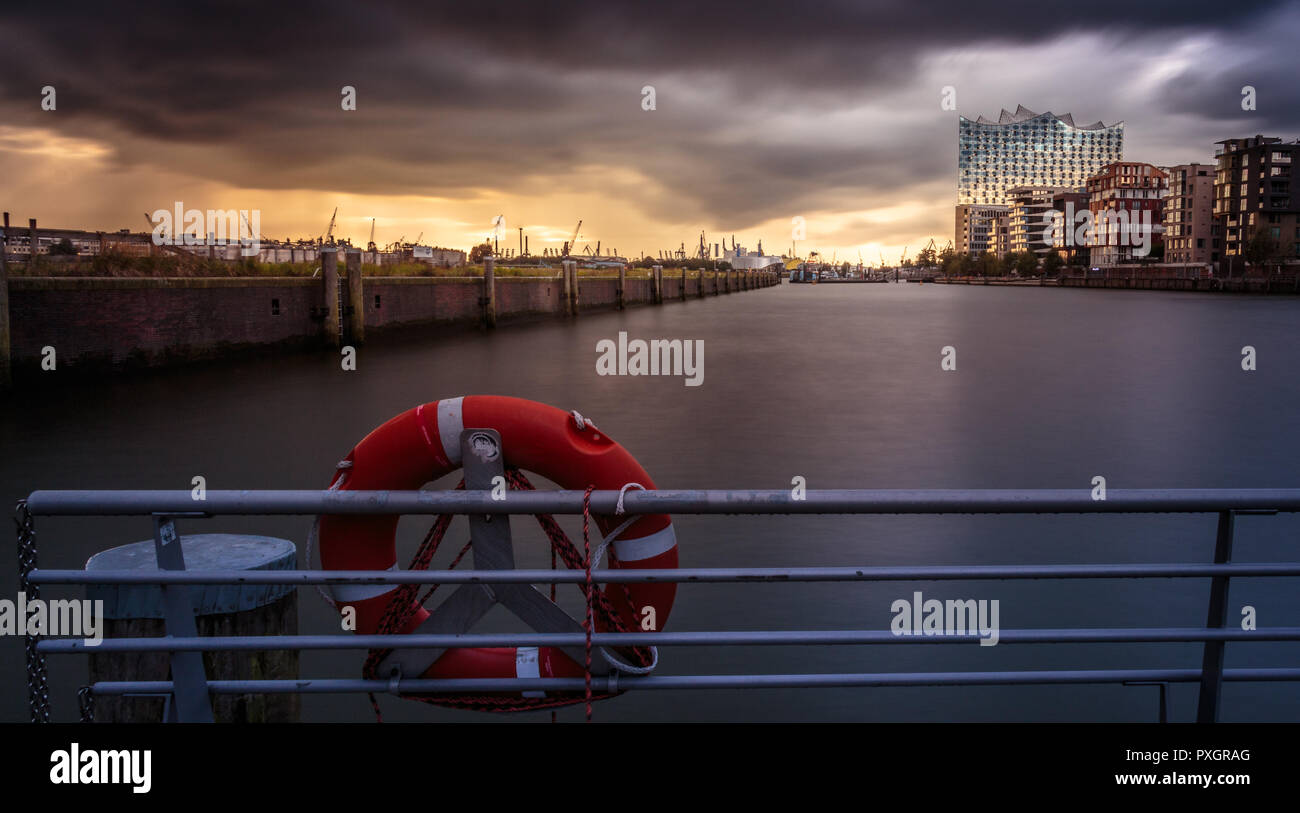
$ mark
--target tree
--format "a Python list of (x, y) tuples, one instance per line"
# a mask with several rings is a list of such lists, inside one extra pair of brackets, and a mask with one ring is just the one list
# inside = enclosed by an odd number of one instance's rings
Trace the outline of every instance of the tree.
[(1032, 276), (1036, 274), (1038, 269), (1038, 258), (1032, 251), (1024, 251), (1018, 256), (1015, 265), (1015, 270), (1022, 276)]
[(846, 276), (849, 272), (851, 267), (850, 262), (846, 261), (842, 263), (841, 269), (841, 273)]
[(950, 247), (946, 247), (937, 255), (937, 263), (942, 273), (946, 276), (952, 275), (957, 263), (957, 256), (955, 251)]
[(1282, 255), (1280, 242), (1272, 237), (1266, 226), (1261, 225), (1256, 227), (1243, 248), (1242, 253), (1248, 263), (1255, 265), (1259, 265), (1274, 261), (1280, 260)]
[(986, 251), (980, 255), (977, 261), (977, 270), (979, 275), (984, 276), (996, 276), (999, 271), (1000, 262), (994, 252)]
[(61, 240), (50, 247), (49, 253), (52, 255), (63, 255), (76, 256), (78, 252), (76, 248), (69, 239), (65, 237)]
[(1050, 250), (1044, 258), (1043, 267), (1043, 271), (1046, 276), (1056, 276), (1064, 265), (1064, 261), (1056, 250)]
[(474, 246), (471, 250), (468, 257), (468, 263), (474, 265), (482, 263), (485, 258), (492, 256), (492, 247), (490, 243), (485, 243)]

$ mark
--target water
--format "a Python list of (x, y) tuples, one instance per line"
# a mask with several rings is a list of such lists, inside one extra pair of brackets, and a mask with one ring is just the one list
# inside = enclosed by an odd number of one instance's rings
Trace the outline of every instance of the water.
[[(787, 488), (798, 474), (813, 488), (1090, 488), (1093, 476), (1105, 475), (1109, 487), (1299, 487), (1300, 300), (1190, 294), (921, 285), (783, 286), (775, 289), (519, 326), (366, 345), (356, 372), (342, 372), (333, 353), (251, 360), (23, 393), (0, 407), (0, 495), (8, 502), (39, 488), (188, 488), (202, 474), (209, 488), (320, 488), (329, 482), (334, 463), (374, 426), (415, 404), (462, 394), (508, 394), (581, 411), (636, 455), (661, 488)], [(1210, 561), (1214, 516), (898, 517), (680, 517), (676, 518), (682, 566), (889, 565)], [(998, 599), (1002, 628), (1204, 625), (1209, 580), (961, 582), (830, 585), (683, 585), (666, 629), (888, 629), (891, 603), (921, 589), (927, 598)], [(1152, 688), (1070, 687), (641, 692), (599, 704), (598, 720), (1154, 720), (1157, 706)], [(1200, 645), (896, 645), (868, 647), (675, 648), (661, 652), (663, 673), (790, 672), (1198, 667)], [(600, 377), (595, 373), (596, 343), (624, 329), (634, 338), (704, 339), (705, 385), (687, 388), (680, 377)], [(78, 568), (96, 550), (150, 537), (147, 519), (39, 519), (41, 565)], [(1229, 601), (1230, 624), (1249, 603), (1262, 627), (1300, 624), (1300, 604), (1294, 580), (1234, 580)], [(1234, 556), (1241, 561), (1295, 561), (1300, 519), (1281, 516), (1239, 518)], [(1232, 684), (1223, 690), (1224, 719), (1300, 721), (1295, 684)], [(182, 532), (253, 532), (289, 537), (302, 546), (310, 522), (302, 518), (226, 518), (181, 524)], [(0, 639), (0, 720), (25, 719), (21, 643)], [(75, 688), (86, 680), (80, 656), (56, 656), (50, 663), (55, 719), (75, 719)], [(1227, 666), (1297, 666), (1296, 644), (1229, 644)], [(306, 697), (305, 720), (372, 720), (363, 696)], [(304, 676), (358, 676), (361, 653), (305, 653)], [(306, 589), (299, 594), (302, 633), (336, 631), (334, 612)], [(514, 520), (520, 565), (546, 567), (549, 560), (532, 520)], [(484, 719), (387, 698), (386, 720)], [(1195, 686), (1171, 688), (1173, 719), (1194, 716)], [(399, 558), (407, 560), (428, 520), (403, 520)], [(1241, 371), (1242, 346), (1256, 347), (1259, 370)], [(956, 348), (957, 371), (939, 369), (943, 346)], [(0, 568), (15, 573), (12, 544), (0, 552)], [(483, 629), (519, 629), (498, 612)], [(466, 536), (459, 522), (447, 539), (454, 553)]]

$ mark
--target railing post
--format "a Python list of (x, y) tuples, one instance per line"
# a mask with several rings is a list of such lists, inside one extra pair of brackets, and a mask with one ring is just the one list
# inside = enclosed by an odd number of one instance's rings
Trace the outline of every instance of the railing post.
[[(1206, 641), (1204, 646), (1197, 715), (1197, 722), (1210, 723), (1218, 721), (1221, 689), (1225, 641)], [(1212, 577), (1207, 623), (1207, 628), (1223, 628), (1227, 620), (1227, 599), (1230, 579), (1225, 575)], [(1230, 510), (1219, 513), (1215, 547), (1214, 564), (1225, 564), (1230, 561), (1233, 535), (1234, 514)]]
[[(173, 694), (168, 705), (167, 722), (214, 722), (213, 715), (201, 651), (172, 651), (170, 657), (173, 685)], [(188, 585), (162, 585), (166, 630), (168, 637), (198, 637), (194, 608)], [(155, 550), (159, 570), (185, 570), (180, 538), (171, 517), (155, 515)]]

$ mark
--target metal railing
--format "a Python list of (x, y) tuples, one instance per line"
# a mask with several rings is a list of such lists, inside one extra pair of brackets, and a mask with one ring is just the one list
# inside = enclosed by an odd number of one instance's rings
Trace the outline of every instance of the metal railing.
[[(46, 584), (161, 584), (166, 614), (166, 638), (103, 639), (94, 652), (171, 652), (172, 680), (98, 682), (82, 691), (91, 695), (168, 695), (169, 720), (211, 720), (211, 694), (396, 692), (419, 693), (583, 691), (584, 678), (422, 679), (207, 680), (200, 653), (222, 650), (414, 649), (495, 646), (582, 647), (585, 633), (551, 629), (519, 634), (314, 635), (231, 637), (198, 637), (187, 585), (494, 584), (584, 583), (584, 572), (529, 569), (483, 569), (452, 571), (248, 571), (183, 569), (175, 519), (241, 515), (436, 515), (583, 514), (584, 491), (512, 491), (500, 500), (483, 488), (458, 491), (209, 491), (200, 503), (187, 491), (36, 491), (19, 505), (20, 585), (33, 593)], [(1227, 641), (1300, 641), (1300, 627), (1227, 629), (1227, 591), (1231, 577), (1300, 577), (1300, 562), (1231, 563), (1235, 515), (1300, 512), (1300, 489), (1111, 490), (1102, 500), (1083, 490), (810, 490), (797, 497), (789, 490), (593, 491), (588, 498), (591, 514), (614, 515), (620, 500), (625, 514), (995, 514), (1204, 513), (1219, 517), (1212, 563), (861, 567), (685, 568), (667, 570), (595, 569), (595, 582), (752, 583), (1137, 578), (1211, 578), (1205, 628), (1001, 629), (998, 641), (1019, 644), (1105, 642), (1203, 642), (1201, 668), (1045, 670), (815, 674), (649, 675), (610, 673), (593, 677), (597, 691), (739, 688), (1081, 684), (1160, 685), (1160, 720), (1166, 719), (1165, 688), (1169, 682), (1199, 683), (1197, 721), (1218, 721), (1223, 681), (1300, 681), (1300, 667), (1223, 668)], [(37, 568), (33, 516), (93, 516), (152, 516), (160, 571), (50, 570)], [(948, 644), (978, 641), (979, 633), (914, 636), (876, 630), (795, 630), (791, 631), (597, 632), (590, 637), (593, 647)], [(44, 656), (90, 651), (82, 640), (28, 640), (27, 652), (32, 720), (49, 720)]]

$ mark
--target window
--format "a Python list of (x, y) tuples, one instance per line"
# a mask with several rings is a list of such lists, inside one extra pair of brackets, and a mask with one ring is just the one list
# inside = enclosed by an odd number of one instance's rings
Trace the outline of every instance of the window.
[(271, 298), (271, 315), (276, 316), (280, 315), (280, 302), (278, 298)]
[(377, 294), (374, 297), (374, 309), (381, 309), (381, 296)]

